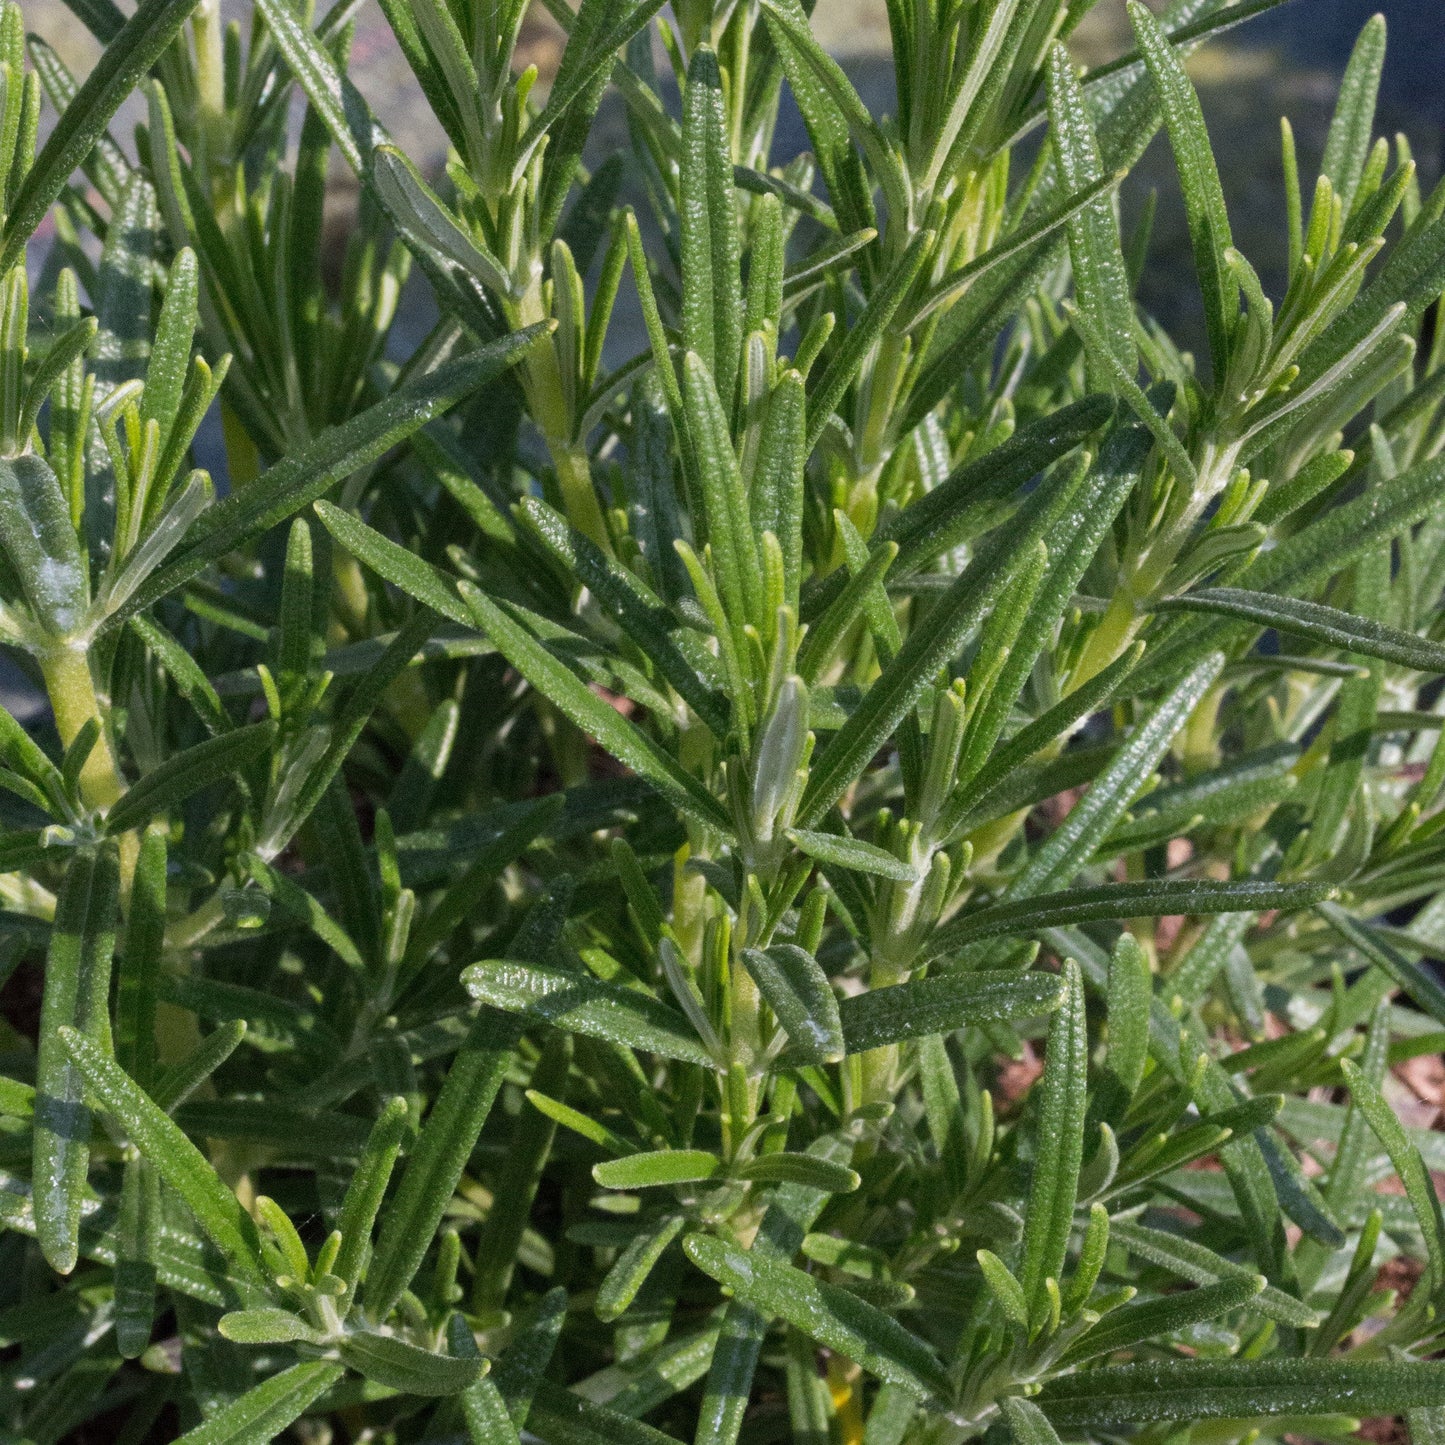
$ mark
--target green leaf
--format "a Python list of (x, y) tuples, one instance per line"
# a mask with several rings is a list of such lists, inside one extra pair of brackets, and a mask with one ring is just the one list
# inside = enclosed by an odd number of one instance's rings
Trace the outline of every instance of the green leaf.
[(1010, 1397), (1001, 1401), (1001, 1412), (1015, 1445), (1059, 1445), (1059, 1438), (1043, 1412), (1031, 1401), (1016, 1397)]
[(116, 1258), (114, 1268), (114, 1290), (116, 1343), (122, 1358), (137, 1359), (148, 1347), (154, 1326), (157, 1273), (156, 1261), (160, 1236), (162, 1208), (158, 1174), (146, 1160), (136, 1158), (125, 1161), (116, 1231)]
[(850, 1055), (920, 1037), (948, 1033), (970, 1025), (1038, 1016), (1057, 1008), (1061, 994), (1061, 980), (1052, 974), (1003, 971), (945, 974), (869, 991), (843, 999), (838, 1007), (847, 1051)]
[(735, 397), (742, 342), (743, 312), (737, 215), (721, 73), (716, 55), (708, 47), (699, 47), (692, 56), (684, 92), (680, 170), (680, 204), (683, 346), (700, 357), (715, 379), (724, 408), (731, 408)]
[[(477, 1242), (472, 1298), (473, 1313), (504, 1306), (545, 1169), (552, 1154), (557, 1124), (544, 1110), (524, 1109), (516, 1118), (506, 1145), (505, 1163), (496, 1176), (494, 1203)], [(548, 1038), (532, 1071), (530, 1093), (565, 1093), (573, 1060), (573, 1041), (569, 1035), (554, 1033)], [(572, 898), (571, 880), (565, 876), (551, 884), (533, 906), (530, 917), (541, 911), (564, 916)]]
[(528, 1416), (529, 1428), (552, 1445), (679, 1445), (674, 1438), (641, 1421), (631, 1419), (604, 1405), (594, 1403), (550, 1380), (541, 1380)]
[(563, 1029), (711, 1068), (713, 1061), (683, 1015), (644, 992), (599, 980), (579, 971), (507, 960), (484, 960), (465, 969), (461, 979), (472, 997), (493, 1007), (525, 1014)]
[[(512, 1021), (485, 1007), (479, 1011), (432, 1104), (396, 1192), (382, 1218), (381, 1231), (365, 1282), (365, 1304), (371, 1318), (384, 1321), (410, 1284), (424, 1258), (474, 1148), (509, 1067), (518, 1030)], [(372, 1174), (365, 1205), (369, 1209), (371, 1196), (380, 1193)]]
[(787, 838), (805, 855), (818, 861), (840, 868), (905, 883), (916, 883), (919, 875), (912, 865), (877, 846), (852, 837), (801, 829), (787, 831)]
[(869, 353), (878, 343), (911, 291), (933, 247), (935, 237), (931, 231), (923, 231), (916, 236), (875, 287), (863, 312), (847, 330), (842, 342), (809, 395), (806, 452), (813, 452)]
[(113, 116), (168, 47), (194, 9), (199, 0), (144, 0), (107, 47), (58, 121), (9, 206), (0, 255), (0, 275), (9, 271), (20, 259), (26, 245), (70, 179), (105, 132)]
[(104, 629), (113, 626), (184, 584), (209, 564), (311, 504), (338, 483), (380, 457), (518, 361), (547, 334), (548, 326), (539, 325), (512, 334), (411, 380), (352, 419), (330, 429), (203, 514), (171, 559), (105, 620)]
[(1371, 926), (1352, 917), (1337, 905), (1327, 902), (1317, 905), (1317, 910), (1338, 933), (1388, 974), (1416, 1005), (1441, 1023), (1445, 1023), (1445, 989), (1429, 969), (1406, 958)]
[(1125, 1098), (1132, 1096), (1141, 1082), (1148, 1055), (1149, 1028), (1152, 981), (1147, 955), (1133, 934), (1124, 931), (1116, 944), (1110, 959), (1107, 995), (1108, 1044), (1107, 1065), (1110, 1074), (1116, 1079)]
[(221, 1408), (201, 1425), (177, 1438), (177, 1445), (253, 1445), (276, 1438), (343, 1376), (343, 1366), (325, 1361), (309, 1361), (294, 1365), (271, 1376)]
[(1114, 402), (1107, 396), (1091, 396), (1032, 421), (989, 451), (960, 465), (940, 484), (916, 499), (881, 527), (878, 539), (895, 541), (900, 548), (895, 573), (903, 576), (928, 564), (962, 539), (958, 531), (981, 509), (1011, 500), (1025, 483), (1073, 451), (1108, 422), (1114, 413)]
[(427, 1350), (397, 1337), (361, 1332), (345, 1336), (337, 1348), (342, 1362), (369, 1380), (407, 1395), (427, 1397), (455, 1395), (469, 1386), (484, 1372), (486, 1365), (481, 1358), (463, 1359)]
[(1250, 1305), (1267, 1283), (1261, 1275), (1236, 1278), (1155, 1299), (1133, 1302), (1111, 1313), (1061, 1355), (1060, 1364), (1065, 1366), (1138, 1345), (1165, 1339), (1195, 1324), (1209, 1321), (1232, 1310)]
[(1029, 558), (1083, 481), (1082, 475), (1062, 470), (1036, 489), (1012, 518), (976, 554), (969, 566), (943, 594), (868, 690), (863, 700), (812, 767), (798, 814), (798, 823), (805, 827), (817, 822), (847, 789), (991, 609), (1019, 566)]
[(729, 817), (709, 792), (669, 754), (611, 707), (547, 650), (537, 638), (498, 605), (465, 582), (461, 591), (479, 626), (511, 663), (576, 725), (651, 784), (671, 803), (708, 826), (730, 832)]
[(237, 773), (274, 747), (278, 731), (276, 722), (268, 720), (213, 737), (166, 760), (129, 789), (107, 814), (107, 829), (113, 834), (125, 833), (148, 822), (156, 814), (166, 812), (197, 791)]
[(709, 368), (696, 352), (684, 354), (682, 372), (683, 398), (691, 441), (696, 453), (696, 489), (701, 499), (708, 543), (727, 622), (739, 640), (748, 621), (758, 625), (764, 622), (760, 554), (752, 529), (743, 478), (732, 441), (726, 404)]
[(232, 724), (217, 693), (197, 661), (177, 640), (150, 617), (132, 616), (129, 628), (141, 638), (160, 666), (169, 676), (180, 696), (192, 705), (209, 731), (215, 734), (229, 729)]
[(1046, 1281), (1060, 1282), (1072, 1225), (1084, 1141), (1089, 1046), (1083, 980), (1076, 962), (1065, 960), (1062, 999), (1050, 1022), (1046, 1063), (1040, 1089), (1031, 1190), (1024, 1218), (1021, 1281), (1032, 1318), (1046, 1301)]
[(106, 1057), (98, 1045), (72, 1028), (61, 1028), (60, 1041), (75, 1062), (100, 1106), (113, 1116), (166, 1183), (178, 1194), (241, 1281), (264, 1291), (270, 1286), (255, 1226), (234, 1195), (179, 1127)]
[(632, 573), (606, 557), (598, 547), (540, 499), (526, 496), (518, 505), (545, 546), (578, 578), (613, 616), (624, 634), (653, 662), (658, 671), (720, 739), (728, 729), (727, 702), (709, 686), (683, 654), (673, 636), (677, 623), (665, 605)]
[(776, 944), (766, 950), (743, 949), (740, 959), (787, 1035), (792, 1054), (811, 1063), (838, 1062), (845, 1054), (846, 1048), (838, 1002), (826, 973), (812, 955), (795, 944)]
[(454, 581), (410, 550), (392, 541), (347, 512), (322, 499), (313, 503), (313, 509), (331, 536), (355, 558), (369, 567), (385, 580), (441, 615), (470, 629), (476, 621), (457, 591)]
[(1021, 1284), (1004, 1263), (988, 1249), (980, 1249), (975, 1254), (986, 1285), (1006, 1317), (1011, 1323), (1022, 1329), (1027, 1329), (1029, 1322), (1028, 1303)]
[(1154, 610), (1208, 612), (1243, 619), (1327, 645), (1438, 675), (1445, 672), (1445, 646), (1374, 620), (1311, 601), (1231, 588), (1204, 588), (1154, 603)]
[(1376, 106), (1386, 49), (1387, 28), (1384, 15), (1376, 14), (1367, 21), (1357, 39), (1343, 77), (1321, 164), (1321, 174), (1328, 178), (1340, 199), (1345, 217), (1349, 215), (1371, 147)]
[(642, 1227), (618, 1257), (599, 1286), (594, 1308), (599, 1319), (606, 1323), (616, 1320), (629, 1309), (638, 1292), (666, 1250), (685, 1228), (687, 1219), (681, 1215), (667, 1215)]
[(890, 143), (837, 62), (832, 59), (812, 35), (800, 0), (764, 0), (763, 12), (808, 125), (836, 209), (843, 215), (846, 208), (848, 229), (871, 225), (874, 218), (867, 182), (855, 160), (848, 154), (850, 133), (864, 151), (891, 213), (906, 227), (912, 210), (909, 177)]
[(0, 540), (33, 616), (42, 629), (56, 639), (64, 638), (80, 627), (89, 604), (89, 568), (81, 552), (69, 508), (58, 481), (46, 461), (28, 451), (16, 457), (0, 457)]
[(405, 1097), (395, 1096), (388, 1101), (374, 1124), (347, 1188), (337, 1223), (342, 1245), (330, 1270), (347, 1286), (338, 1306), (344, 1318), (354, 1302), (357, 1286), (370, 1252), (372, 1227), (378, 1214), (402, 1144), (410, 1131), (409, 1110)]
[(222, 1316), (217, 1327), (223, 1338), (242, 1345), (281, 1344), (299, 1341), (317, 1342), (323, 1337), (300, 1316), (288, 1310), (274, 1307), (259, 1307), (240, 1311), (233, 1311)]
[(1222, 384), (1228, 366), (1230, 339), (1238, 309), (1238, 284), (1224, 257), (1233, 243), (1215, 159), (1198, 99), (1181, 60), (1152, 14), (1137, 0), (1130, 0), (1129, 15), (1161, 105), (1182, 186), (1196, 271), (1199, 279), (1216, 385)]
[(1092, 885), (992, 905), (947, 925), (935, 934), (928, 948), (929, 957), (938, 957), (981, 939), (1006, 935), (1025, 935), (1064, 924), (1154, 916), (1215, 914), (1276, 908), (1289, 910), (1310, 907), (1335, 894), (1333, 885), (1322, 883), (1279, 884), (1257, 881), (1229, 882), (1203, 879), (1158, 880), (1133, 883)]
[(1445, 1223), (1440, 1200), (1418, 1150), (1409, 1140), (1390, 1105), (1351, 1059), (1340, 1059), (1340, 1066), (1354, 1101), (1389, 1156), (1417, 1219), (1424, 1240), (1433, 1286), (1437, 1288), (1445, 1281)]
[[(1147, 1227), (1126, 1219), (1113, 1219), (1110, 1228), (1111, 1241), (1127, 1248), (1138, 1257), (1199, 1285), (1211, 1285), (1218, 1281), (1252, 1279), (1255, 1273), (1247, 1267), (1226, 1259), (1201, 1243), (1181, 1235)], [(1267, 1285), (1254, 1300), (1253, 1309), (1270, 1319), (1295, 1328), (1313, 1328), (1319, 1324), (1320, 1316), (1293, 1296), (1278, 1288)]]
[(817, 1342), (855, 1362), (867, 1372), (924, 1398), (950, 1399), (950, 1381), (927, 1345), (889, 1316), (844, 1289), (824, 1283), (786, 1263), (694, 1233), (684, 1239), (683, 1248), (694, 1265), (765, 1315), (781, 1317)]
[(149, 828), (143, 836), (132, 881), (117, 984), (114, 1048), (117, 1064), (144, 1088), (149, 1089), (154, 1077), (156, 1048), (155, 1027), (157, 986), (160, 975), (166, 915), (166, 880), (167, 850), (165, 834), (160, 828)]
[(699, 1150), (663, 1150), (634, 1154), (593, 1165), (593, 1179), (605, 1188), (625, 1190), (702, 1182), (716, 1178), (723, 1172), (722, 1162), (715, 1154)]
[(1225, 1418), (1246, 1419), (1279, 1415), (1304, 1416), (1346, 1412), (1352, 1416), (1392, 1415), (1407, 1409), (1445, 1403), (1445, 1363), (1274, 1359), (1218, 1362), (1182, 1361), (1104, 1367), (1048, 1381), (1035, 1400), (1056, 1428), (1067, 1432), (1094, 1431), (1116, 1425)]
[(83, 1036), (90, 1047), (109, 1046), (109, 989), (119, 891), (119, 867), (114, 847), (80, 849), (72, 856), (58, 899), (46, 962), (37, 1059), (33, 1155), (33, 1194), (37, 1236), (48, 1263), (60, 1273), (69, 1274), (77, 1262), (83, 1202), (90, 1156), (90, 1112), (86, 1104), (83, 1077), (65, 1043), (65, 1035)]
[(1010, 900), (1023, 899), (1051, 882), (1071, 880), (1142, 789), (1174, 737), (1210, 689), (1223, 666), (1223, 656), (1214, 653), (1195, 666), (1151, 716), (1132, 733), (1103, 773), (1095, 780), (1085, 798), (1031, 858), (1023, 872), (1012, 882), (1005, 897)]
[(755, 1183), (775, 1184), (790, 1183), (832, 1194), (850, 1193), (858, 1189), (862, 1179), (857, 1172), (843, 1165), (808, 1154), (780, 1152), (758, 1156), (735, 1169), (736, 1177)]
[(246, 1023), (238, 1018), (217, 1029), (200, 1041), (190, 1053), (159, 1072), (149, 1092), (157, 1105), (172, 1114), (232, 1054), (247, 1032)]

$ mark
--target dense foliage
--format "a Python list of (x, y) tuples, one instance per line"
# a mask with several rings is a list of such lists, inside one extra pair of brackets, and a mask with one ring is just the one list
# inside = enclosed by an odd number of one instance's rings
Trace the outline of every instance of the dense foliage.
[[(569, 40), (545, 100), (513, 62), (526, 0), (380, 0), (451, 149), (443, 176), (399, 152), (346, 74), (356, 0), (318, 18), (275, 0), (224, 26), (215, 0), (69, 0), (105, 47), (83, 84), (0, 4), (0, 640), (51, 705), (29, 730), (1, 710), (0, 1332), (6, 1441), (473, 1441), (480, 1445), (805, 1445), (1342, 1440), (1367, 1416), (1403, 1416), (1416, 1443), (1445, 1441), (1443, 1135), (1400, 1122), (1398, 1070), (1445, 1042), (1445, 394), (1445, 186), (1422, 195), (1406, 142), (1373, 138), (1384, 23), (1361, 34), (1313, 186), (1284, 127), (1286, 293), (1272, 301), (1238, 251), (1185, 54), (1273, 0), (1130, 5), (1136, 50), (1081, 76), (1067, 42), (1093, 0), (889, 0), (897, 114), (871, 115), (791, 0), (546, 0)], [(1202, 303), (1203, 353), (1188, 355), (1135, 303), (1150, 215), (1121, 235), (1116, 188), (1161, 128), (1177, 168)], [(354, 171), (361, 203), (339, 266), (325, 203), (332, 167)], [(434, 293), (439, 320), (411, 350), (392, 335), (404, 294)], [(811, 152), (776, 153), (781, 105), (800, 111)], [(603, 103), (631, 145), (588, 146)]]

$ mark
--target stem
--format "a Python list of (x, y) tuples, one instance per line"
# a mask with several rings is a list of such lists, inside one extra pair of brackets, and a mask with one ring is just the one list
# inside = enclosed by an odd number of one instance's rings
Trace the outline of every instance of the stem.
[(106, 720), (91, 674), (87, 648), (82, 644), (62, 642), (52, 651), (40, 655), (39, 661), (62, 745), (68, 748), (89, 721), (94, 720), (100, 725), (100, 734), (81, 771), (80, 786), (82, 799), (92, 808), (107, 809), (123, 795), (125, 789), (106, 729)]

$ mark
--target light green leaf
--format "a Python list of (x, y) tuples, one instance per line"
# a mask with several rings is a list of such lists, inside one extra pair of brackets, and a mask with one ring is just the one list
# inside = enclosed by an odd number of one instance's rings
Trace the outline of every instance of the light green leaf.
[(981, 1249), (976, 1252), (977, 1261), (987, 1286), (1008, 1320), (1021, 1329), (1027, 1329), (1029, 1322), (1028, 1303), (1021, 1284), (1004, 1263), (988, 1249)]
[(1152, 984), (1148, 960), (1134, 934), (1123, 932), (1116, 944), (1110, 959), (1107, 996), (1108, 1043), (1107, 1066), (1126, 1097), (1132, 1096), (1141, 1081), (1148, 1054), (1148, 1038)]
[(856, 838), (802, 829), (791, 829), (787, 834), (789, 841), (808, 857), (849, 871), (858, 872), (903, 883), (918, 882), (918, 872), (908, 863), (883, 849)]
[(597, 1183), (606, 1188), (624, 1190), (704, 1182), (718, 1177), (723, 1171), (722, 1161), (714, 1154), (699, 1150), (660, 1150), (628, 1155), (621, 1158), (602, 1162), (593, 1167), (592, 1174)]
[(1321, 164), (1321, 174), (1328, 178), (1340, 199), (1345, 216), (1349, 215), (1371, 147), (1376, 106), (1386, 49), (1387, 28), (1384, 15), (1376, 14), (1367, 21), (1357, 39), (1343, 77)]
[(222, 1336), (236, 1343), (246, 1345), (281, 1344), (299, 1341), (316, 1342), (321, 1339), (320, 1334), (303, 1319), (291, 1311), (273, 1307), (261, 1307), (224, 1314), (216, 1326)]

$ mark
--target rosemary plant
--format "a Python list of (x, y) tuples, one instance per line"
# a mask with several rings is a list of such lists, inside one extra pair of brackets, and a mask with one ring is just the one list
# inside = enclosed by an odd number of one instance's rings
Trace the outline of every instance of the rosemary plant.
[[(1341, 1441), (1382, 1415), (1422, 1445), (1445, 1441), (1445, 1149), (1419, 1063), (1445, 1046), (1445, 330), (1445, 184), (1424, 194), (1406, 140), (1374, 137), (1385, 24), (1372, 19), (1352, 54), (1314, 183), (1283, 124), (1282, 296), (1237, 248), (1187, 54), (1278, 0), (1129, 5), (1134, 49), (1081, 73), (1068, 44), (1094, 0), (888, 0), (897, 108), (876, 117), (814, 37), (805, 0), (544, 0), (567, 42), (549, 86), (515, 64), (526, 0), (381, 0), (386, 19), (450, 145), (442, 172), (398, 150), (348, 74), (356, 0), (321, 15), (271, 0), (224, 24), (216, 0), (68, 0), (104, 48), (83, 82), (0, 0), (0, 637), (19, 680), (0, 719), (0, 1344), (0, 1436), (26, 1442), (474, 1441), (474, 1445), (909, 1445)], [(1161, 129), (1178, 171), (1205, 329), (1195, 357), (1137, 304), (1153, 209), (1121, 231), (1118, 187)], [(338, 269), (324, 204), (333, 165), (354, 172), (358, 211)], [(413, 267), (440, 319), (409, 355), (392, 332)], [(809, 151), (779, 154), (783, 104), (802, 115)]]

